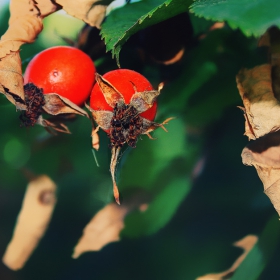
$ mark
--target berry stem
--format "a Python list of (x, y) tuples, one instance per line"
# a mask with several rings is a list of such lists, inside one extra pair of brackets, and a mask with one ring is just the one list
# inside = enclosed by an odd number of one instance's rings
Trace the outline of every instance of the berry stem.
[(115, 170), (117, 162), (118, 157), (121, 149), (121, 147), (115, 147), (115, 145), (112, 149), (112, 154), (110, 166), (110, 170), (112, 178), (113, 186), (113, 190), (115, 201), (116, 201), (119, 206), (120, 204), (119, 193), (115, 178)]

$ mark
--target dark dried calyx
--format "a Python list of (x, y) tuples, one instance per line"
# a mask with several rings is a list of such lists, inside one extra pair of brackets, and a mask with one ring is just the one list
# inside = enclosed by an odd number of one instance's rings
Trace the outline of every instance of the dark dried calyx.
[(45, 101), (43, 93), (43, 89), (39, 88), (35, 85), (33, 83), (29, 83), (25, 85), (24, 84), (25, 101), (27, 109), (27, 110), (23, 112), (20, 116), (21, 123), (26, 127), (34, 126), (34, 125), (37, 121), (40, 115), (42, 114), (43, 110), (43, 106), (45, 105)]
[(111, 143), (110, 148), (117, 147), (115, 148), (121, 147), (126, 143), (135, 149), (138, 136), (142, 133), (143, 121), (142, 117), (139, 116), (139, 113), (133, 106), (122, 103), (123, 104), (116, 104), (114, 108), (109, 135)]

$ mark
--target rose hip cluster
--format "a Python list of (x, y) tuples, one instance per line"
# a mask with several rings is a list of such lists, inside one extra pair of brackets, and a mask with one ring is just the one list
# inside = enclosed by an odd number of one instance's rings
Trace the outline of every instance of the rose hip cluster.
[[(61, 46), (48, 49), (40, 53), (32, 59), (26, 69), (24, 79), (27, 110), (21, 118), (23, 124), (27, 126), (34, 125), (44, 111), (44, 108), (48, 108), (48, 114), (51, 107), (56, 114), (68, 112), (64, 107), (59, 112), (58, 108), (57, 96), (67, 106), (80, 112), (84, 111), (77, 106), (86, 105), (91, 112), (93, 119), (97, 125), (93, 132), (92, 136), (98, 139), (97, 134), (99, 128), (103, 129), (107, 134), (110, 140), (110, 147), (112, 154), (110, 169), (112, 177), (114, 196), (117, 203), (120, 204), (119, 193), (115, 178), (115, 171), (116, 165), (121, 148), (126, 144), (135, 149), (138, 138), (141, 134), (145, 134), (151, 139), (153, 139), (149, 133), (159, 127), (166, 130), (164, 126), (172, 117), (161, 123), (154, 122), (157, 109), (157, 104), (156, 100), (160, 93), (163, 84), (160, 84), (158, 90), (154, 90), (149, 81), (142, 75), (134, 71), (126, 69), (120, 69), (111, 71), (102, 76), (97, 74), (93, 63), (87, 55), (78, 49), (71, 47), (63, 47)], [(46, 98), (47, 94), (55, 94), (56, 98)], [(90, 107), (84, 103), (90, 98)], [(45, 100), (43, 94), (45, 94)]]

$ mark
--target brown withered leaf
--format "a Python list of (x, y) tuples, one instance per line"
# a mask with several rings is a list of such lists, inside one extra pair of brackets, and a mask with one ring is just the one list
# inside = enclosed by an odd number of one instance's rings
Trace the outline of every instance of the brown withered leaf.
[(43, 107), (44, 111), (49, 114), (51, 115), (66, 114), (72, 113), (77, 114), (84, 116), (89, 117), (87, 112), (72, 102), (70, 100), (55, 93), (51, 93), (49, 94), (45, 94), (44, 97), (45, 101), (45, 105)]
[(47, 175), (41, 175), (30, 182), (27, 187), (20, 212), (18, 216), (13, 236), (7, 247), (2, 260), (4, 264), (13, 270), (21, 269), (39, 243), (46, 230), (52, 215), (56, 202), (56, 185)]
[(196, 280), (221, 280), (230, 279), (234, 274), (234, 273), (246, 257), (250, 251), (256, 243), (258, 239), (255, 235), (249, 235), (234, 243), (234, 246), (238, 247), (244, 250), (243, 254), (237, 258), (237, 259), (229, 269), (223, 272), (219, 273), (215, 273), (202, 276), (197, 278)]
[(34, 42), (39, 33), (42, 31), (43, 27), (42, 18), (54, 12), (61, 7), (55, 4), (50, 0), (39, 0), (35, 1), (21, 0), (10, 0), (10, 11), (9, 28), (1, 38), (0, 43), (0, 59), (13, 52), (19, 51), (20, 46), (25, 43), (30, 43)]
[(20, 46), (25, 43), (32, 43), (43, 28), (42, 19), (39, 15), (39, 12), (35, 6), (33, 1), (10, 0), (10, 11), (9, 28), (1, 38), (0, 45), (0, 58), (4, 57), (12, 52), (19, 51)]
[(260, 178), (264, 186), (264, 193), (268, 196), (280, 217), (280, 160), (279, 162), (280, 154), (280, 131), (277, 132), (269, 134), (254, 141), (249, 143), (242, 151), (242, 158), (243, 164), (253, 166), (255, 167)]
[(57, 1), (49, 0), (38, 0), (34, 1), (34, 0), (32, 2), (39, 12), (41, 17), (45, 17), (55, 12), (56, 11), (61, 9), (61, 6), (59, 4), (55, 3)]
[(22, 77), (21, 62), (19, 52), (12, 52), (0, 60), (0, 93), (4, 94), (9, 101), (16, 106), (17, 109), (24, 110), (26, 109), (26, 106), (24, 100), (23, 79)]
[(272, 86), (275, 97), (280, 101), (280, 48), (280, 30), (275, 26), (268, 29), (268, 31), (260, 38), (259, 42), (259, 46), (262, 46), (269, 47), (269, 54), (270, 62), (272, 67), (271, 71), (272, 81)]
[(82, 254), (89, 251), (98, 251), (111, 242), (115, 242), (120, 240), (120, 233), (124, 226), (124, 219), (128, 213), (135, 209), (139, 209), (141, 211), (145, 211), (148, 206), (147, 202), (150, 198), (146, 195), (138, 193), (133, 197), (131, 197), (127, 203), (123, 203), (121, 206), (111, 203), (107, 205), (96, 214), (83, 230), (83, 234), (78, 243), (74, 249), (73, 258), (78, 258)]
[(280, 135), (278, 131), (280, 127), (280, 35), (280, 31), (277, 27), (272, 27), (263, 35), (259, 42), (259, 46), (268, 47), (270, 64), (262, 65), (249, 70), (242, 70), (237, 77), (238, 88), (244, 104), (244, 112), (246, 121), (245, 125), (246, 135), (251, 139), (259, 138), (245, 147), (242, 152), (242, 160), (244, 164), (254, 166), (264, 186), (264, 192), (270, 199), (274, 207), (280, 216), (280, 166), (279, 162), (280, 154)]
[(89, 251), (97, 251), (101, 249), (109, 243), (119, 241), (119, 232), (123, 229), (124, 225), (123, 221), (128, 212), (128, 209), (122, 206), (119, 206), (114, 203), (111, 203), (97, 213), (87, 225), (83, 231), (83, 235), (74, 249), (73, 258), (77, 258), (83, 253)]
[(106, 10), (107, 6), (114, 0), (78, 0), (80, 1), (74, 0), (56, 0), (55, 2), (62, 6), (63, 9), (69, 14), (77, 18), (82, 20), (92, 26), (97, 26), (95, 27), (100, 28), (100, 26), (106, 14)]
[(271, 72), (271, 64), (265, 64), (249, 70), (248, 69), (244, 69), (239, 72), (237, 76), (237, 86), (244, 105), (245, 123), (245, 134), (250, 139), (255, 139), (272, 132), (279, 130), (280, 126), (280, 102), (275, 98), (272, 87)]
[(19, 52), (20, 46), (25, 43), (30, 43), (34, 42), (37, 36), (42, 30), (43, 26), (42, 21), (43, 16), (47, 15), (60, 8), (58, 5), (53, 4), (51, 0), (27, 1), (29, 0), (10, 0), (10, 12), (9, 27), (5, 33), (1, 38), (0, 43), (0, 92), (6, 96), (9, 101), (15, 105), (18, 109), (25, 110), (26, 108), (23, 101), (24, 100), (23, 83), (20, 57)]

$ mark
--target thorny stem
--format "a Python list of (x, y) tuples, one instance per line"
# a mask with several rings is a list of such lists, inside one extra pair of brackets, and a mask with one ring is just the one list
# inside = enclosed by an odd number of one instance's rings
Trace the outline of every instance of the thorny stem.
[(118, 157), (121, 149), (121, 147), (114, 147), (116, 146), (112, 147), (112, 156), (110, 166), (110, 170), (112, 178), (113, 186), (113, 190), (115, 201), (116, 201), (118, 205), (120, 205), (119, 194), (119, 193), (115, 178), (115, 170), (117, 162)]

